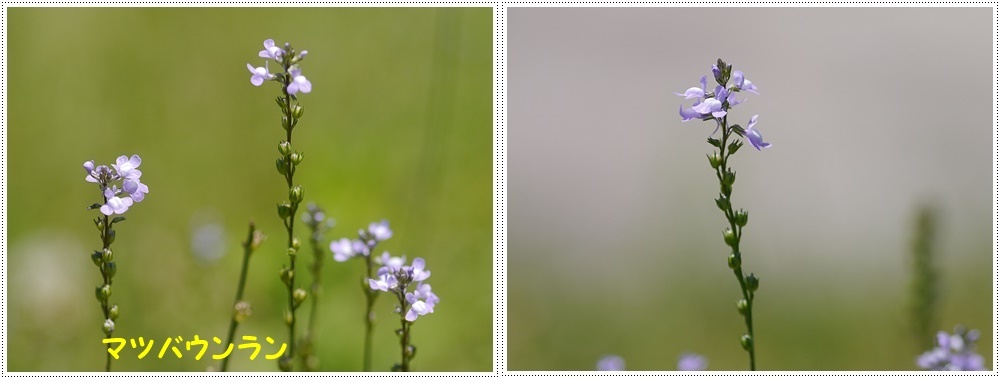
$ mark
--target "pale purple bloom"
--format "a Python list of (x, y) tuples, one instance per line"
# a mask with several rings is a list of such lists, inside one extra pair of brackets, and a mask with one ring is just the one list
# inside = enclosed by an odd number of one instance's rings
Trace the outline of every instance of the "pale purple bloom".
[(411, 264), (412, 270), (412, 278), (414, 282), (420, 282), (425, 280), (430, 277), (431, 273), (429, 270), (425, 270), (425, 261), (421, 258), (415, 258)]
[(117, 197), (118, 192), (117, 188), (106, 188), (104, 194), (106, 199), (106, 203), (100, 207), (100, 211), (105, 215), (118, 214), (124, 214), (133, 203), (132, 199), (128, 197), (123, 198)]
[(390, 274), (380, 274), (378, 280), (370, 279), (368, 280), (371, 289), (380, 291), (387, 292), (391, 290), (395, 290), (398, 286), (398, 280), (394, 275)]
[(950, 334), (944, 331), (939, 332), (937, 336), (937, 344), (933, 350), (924, 353), (917, 358), (917, 365), (924, 370), (954, 371), (980, 371), (985, 369), (983, 356), (976, 353), (974, 344), (979, 338), (979, 331), (973, 330), (967, 332), (961, 327), (956, 327), (955, 334)]
[(680, 356), (676, 370), (683, 371), (704, 371), (707, 367), (707, 359), (700, 355), (691, 353), (687, 353)]
[(128, 193), (131, 198), (134, 202), (141, 202), (144, 198), (145, 194), (148, 194), (148, 186), (140, 182), (139, 179), (125, 179), (123, 182), (123, 190)]
[(704, 98), (707, 84), (707, 77), (703, 76), (700, 81), (702, 87), (692, 87), (686, 90), (683, 94), (674, 92), (676, 95), (685, 97), (685, 99), (690, 99), (697, 98), (699, 99)]
[(376, 258), (376, 262), (382, 265), (384, 265), (376, 271), (378, 275), (387, 274), (392, 274), (402, 269), (404, 265), (406, 260), (405, 256), (401, 257), (394, 257), (389, 254), (389, 252), (384, 252), (379, 258)]
[(434, 312), (435, 303), (426, 302), (420, 299), (413, 293), (406, 293), (405, 298), (410, 303), (410, 307), (404, 317), (406, 321), (413, 322), (420, 316), (426, 315)]
[(368, 228), (368, 233), (377, 241), (381, 242), (389, 239), (393, 235), (392, 231), (389, 226), (389, 222), (386, 220), (382, 220), (380, 221), (371, 223)]
[(625, 370), (625, 362), (623, 358), (619, 356), (615, 355), (605, 355), (600, 358), (597, 363), (597, 370), (602, 371), (621, 371)]
[(262, 58), (268, 58), (273, 59), (276, 61), (280, 61), (280, 58), (283, 52), (281, 48), (277, 47), (272, 39), (268, 39), (263, 42), (265, 49), (260, 51), (258, 55)]
[(730, 109), (740, 104), (746, 100), (745, 98), (741, 100), (736, 98), (736, 93), (735, 91), (728, 93), (727, 102), (729, 103), (729, 107)]
[(141, 163), (141, 158), (137, 155), (132, 155), (130, 159), (125, 154), (117, 158), (116, 163), (111, 166), (117, 171), (118, 176), (124, 179), (138, 179), (142, 173), (138, 169)]
[(712, 67), (712, 72), (714, 77), (718, 79), (719, 78), (721, 77), (722, 73), (721, 71), (716, 64), (713, 64)]
[(84, 163), (84, 167), (87, 172), (87, 176), (85, 176), (85, 180), (89, 182), (98, 183), (101, 181), (102, 177), (107, 178), (107, 176), (110, 176), (110, 168), (104, 165), (99, 166), (95, 167), (92, 160)]
[(749, 80), (745, 79), (744, 74), (738, 70), (734, 70), (733, 73), (733, 77), (736, 88), (741, 90), (749, 92), (760, 95), (757, 91), (757, 87)]
[(252, 74), (250, 81), (254, 86), (258, 86), (262, 85), (264, 81), (273, 79), (274, 75), (268, 72), (267, 64), (265, 64), (265, 67), (254, 67), (247, 62), (247, 68)]
[[(711, 117), (707, 117), (700, 113), (694, 110), (693, 107), (685, 107), (681, 104), (679, 113), (682, 118), (682, 122), (686, 122), (693, 119), (701, 119), (703, 120)], [(700, 101), (694, 104), (694, 106), (698, 106), (700, 103)]]
[(712, 114), (711, 115), (717, 118), (720, 118), (726, 115), (726, 111), (722, 108), (722, 102), (714, 98), (708, 98), (691, 108), (702, 115)]
[(433, 293), (431, 289), (431, 285), (424, 283), (420, 283), (414, 293), (415, 297), (423, 300), (428, 304), (433, 305), (439, 302), (439, 298)]
[(365, 244), (357, 240), (353, 240), (346, 238), (341, 239), (330, 243), (330, 248), (333, 253), (334, 261), (343, 262), (359, 254), (364, 256), (368, 256), (368, 249)]
[(293, 95), (299, 92), (305, 93), (309, 93), (311, 90), (311, 83), (307, 80), (305, 76), (301, 75), (301, 70), (296, 67), (289, 70), (292, 78), (291, 83), (288, 84), (287, 88), (288, 94)]
[(754, 115), (751, 119), (750, 122), (745, 130), (746, 134), (746, 137), (750, 144), (758, 150), (771, 147), (771, 143), (764, 142), (762, 136), (758, 130), (753, 128), (755, 127), (757, 121), (758, 115)]

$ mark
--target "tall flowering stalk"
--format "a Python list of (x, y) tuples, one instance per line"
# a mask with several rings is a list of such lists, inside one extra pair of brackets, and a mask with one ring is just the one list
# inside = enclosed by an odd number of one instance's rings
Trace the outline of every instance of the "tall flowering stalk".
[[(246, 241), (241, 244), (244, 251), (239, 281), (228, 331), (227, 343), (224, 345), (230, 345), (233, 343), (237, 327), (242, 322), (252, 314), (250, 303), (243, 300), (243, 294), (245, 286), (250, 257), (253, 251), (257, 249), (266, 238), (266, 237), (261, 231), (257, 230), (254, 222), (249, 222), (249, 229)], [(227, 354), (222, 362), (220, 371), (224, 372), (227, 370), (230, 354)]]
[[(753, 274), (745, 275), (743, 271), (740, 244), (748, 218), (748, 212), (742, 209), (735, 211), (731, 201), (733, 185), (736, 176), (729, 165), (729, 158), (739, 150), (743, 144), (736, 136), (743, 137), (758, 151), (772, 146), (764, 141), (756, 126), (758, 115), (751, 117), (746, 129), (737, 124), (729, 125), (728, 114), (731, 109), (744, 101), (736, 97), (737, 93), (746, 91), (757, 94), (757, 87), (748, 80), (741, 71), (733, 71), (731, 67), (720, 59), (712, 68), (713, 76), (718, 84), (712, 92), (707, 91), (707, 77), (703, 76), (700, 81), (701, 86), (689, 88), (683, 94), (675, 93), (687, 99), (695, 99), (695, 103), (689, 107), (681, 106), (679, 112), (683, 122), (698, 119), (704, 121), (715, 121), (716, 129), (706, 141), (719, 150), (708, 155), (709, 163), (715, 171), (720, 187), (720, 195), (715, 201), (718, 207), (724, 214), (730, 226), (723, 233), (724, 241), (731, 249), (728, 264), (738, 281), (743, 298), (737, 301), (737, 310), (745, 320), (746, 332), (740, 339), (741, 345), (749, 354), (750, 370), (756, 370), (753, 323), (753, 308), (754, 294), (758, 287), (759, 281)], [(721, 128), (722, 134), (721, 139), (712, 138)], [(733, 85), (729, 85), (729, 80), (733, 79)]]
[[(294, 235), (294, 226), (295, 216), (304, 194), (302, 187), (294, 184), (294, 174), (303, 157), (302, 153), (292, 149), (292, 133), (303, 113), (303, 109), (298, 103), (297, 94), (311, 92), (311, 84), (302, 74), (298, 64), (308, 53), (304, 50), (298, 53), (287, 43), (282, 48), (275, 45), (273, 39), (264, 40), (264, 49), (257, 54), (265, 60), (265, 67), (254, 67), (248, 63), (247, 67), (251, 73), (250, 83), (258, 87), (266, 81), (277, 81), (281, 86), (280, 94), (275, 100), (282, 113), (281, 126), (286, 132), (286, 139), (278, 143), (278, 149), (281, 156), (276, 162), (277, 170), (284, 178), (288, 187), (288, 201), (278, 204), (278, 212), (287, 232), (287, 254), (289, 258), (289, 265), (282, 268), (280, 275), (287, 289), (288, 295), (288, 306), (285, 317), (289, 335), (289, 347), (286, 355), (279, 359), (279, 366), (284, 372), (293, 370), (296, 342), (296, 310), (307, 297), (306, 291), (295, 286), (295, 270), (296, 254), (301, 244)], [(282, 72), (270, 73), (267, 65), (271, 59), (281, 66)]]
[(307, 207), (307, 211), (302, 214), (302, 221), (309, 227), (311, 235), (310, 242), (313, 260), (311, 267), (313, 281), (310, 287), (310, 294), (312, 298), (309, 315), (307, 330), (300, 349), (303, 364), (307, 371), (315, 371), (320, 363), (315, 351), (315, 345), (316, 335), (315, 330), (318, 302), (321, 292), (321, 275), (324, 259), (323, 239), (325, 234), (334, 224), (333, 218), (327, 218), (323, 209), (311, 202)]
[[(103, 202), (94, 203), (88, 209), (98, 209), (103, 214), (94, 219), (94, 223), (100, 234), (102, 245), (101, 250), (95, 250), (91, 256), (94, 264), (98, 267), (102, 277), (102, 284), (96, 288), (95, 293), (105, 319), (102, 328), (106, 338), (111, 338), (115, 327), (115, 323), (120, 313), (117, 304), (111, 304), (109, 300), (112, 292), (112, 282), (117, 270), (116, 264), (113, 259), (112, 243), (116, 240), (115, 224), (127, 220), (123, 215), (134, 204), (142, 201), (149, 188), (139, 181), (142, 173), (138, 168), (142, 162), (138, 154), (130, 157), (124, 155), (117, 158), (116, 163), (109, 167), (105, 165), (95, 166), (94, 160), (85, 162), (83, 166), (87, 173), (85, 180), (97, 184), (102, 197)], [(111, 372), (111, 349), (107, 350), (105, 370)], [(117, 187), (120, 181), (121, 188)]]
[(921, 350), (931, 347), (934, 332), (937, 328), (939, 296), (938, 277), (935, 261), (935, 240), (937, 233), (938, 214), (932, 207), (926, 206), (920, 208), (916, 215), (914, 232), (911, 244), (912, 264), (910, 311), (913, 334)]
[(372, 339), (375, 320), (374, 305), (378, 297), (378, 291), (370, 287), (368, 281), (375, 278), (374, 262), (372, 258), (372, 253), (380, 242), (387, 240), (393, 235), (387, 220), (370, 223), (367, 230), (359, 230), (357, 239), (342, 238), (336, 241), (331, 242), (330, 246), (335, 262), (345, 262), (355, 257), (363, 258), (366, 266), (366, 273), (361, 282), (361, 288), (366, 298), (366, 307), (363, 320), (365, 325), (362, 366), (364, 371), (372, 371), (371, 363), (372, 359)]
[(426, 269), (425, 261), (421, 258), (415, 258), (411, 265), (404, 265), (406, 257), (391, 257), (387, 251), (377, 260), (382, 266), (377, 270), (378, 279), (368, 279), (369, 285), (372, 290), (392, 293), (399, 300), (394, 311), (400, 315), (401, 328), (395, 330), (400, 339), (401, 355), (400, 362), (393, 367), (392, 371), (405, 372), (410, 372), (410, 363), (416, 353), (416, 348), (411, 341), (411, 329), (413, 324), (419, 317), (433, 313), (439, 299), (431, 290), (431, 285), (422, 282), (430, 277), (431, 272)]

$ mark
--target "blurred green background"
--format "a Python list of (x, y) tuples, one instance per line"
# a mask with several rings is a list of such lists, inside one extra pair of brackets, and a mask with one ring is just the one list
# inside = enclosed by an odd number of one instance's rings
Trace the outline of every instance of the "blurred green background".
[[(305, 202), (317, 202), (338, 222), (327, 238), (353, 237), (370, 222), (388, 218), (396, 234), (379, 249), (426, 259), (434, 276), (428, 281), (442, 300), (437, 312), (416, 322), (412, 341), (420, 349), (412, 368), (425, 371), (490, 371), (492, 359), (492, 12), (490, 8), (156, 9), (10, 9), (8, 15), (8, 199), (8, 368), (12, 371), (91, 371), (104, 369), (103, 320), (92, 290), (101, 279), (88, 254), (100, 244), (91, 220), (98, 212), (83, 209), (101, 198), (95, 185), (84, 181), (83, 161), (111, 164), (118, 155), (140, 154), (149, 195), (126, 213), (128, 220), (116, 227), (115, 258), (119, 267), (111, 302), (121, 306), (115, 337), (157, 339), (156, 350), (167, 337), (225, 338), (238, 274), (247, 221), (253, 219), (270, 238), (252, 257), (246, 295), (254, 310), (237, 334), (288, 340), (281, 314), (288, 302), (277, 272), (287, 260), (275, 204), (286, 198), (286, 186), (274, 167), (278, 141), (284, 138), (274, 100), (279, 85), (251, 86), (246, 64), (263, 65), (257, 54), (268, 37), (310, 52), (301, 69), (313, 84), (313, 92), (299, 97), (306, 114), (294, 132), (294, 146), (306, 155), (294, 179), (305, 188)], [(357, 283), (364, 271), (360, 259), (336, 264), (327, 253), (317, 338), (322, 370), (360, 370), (363, 298)], [(113, 371), (201, 371), (218, 363), (207, 356), (196, 362), (191, 351), (184, 358), (148, 356), (138, 361), (136, 351), (126, 346)], [(378, 302), (374, 367), (387, 371), (397, 359), (396, 319), (387, 296)], [(236, 351), (230, 363), (231, 371), (277, 371), (277, 363)], [(312, 256), (299, 257), (298, 283), (310, 279), (306, 268)], [(301, 223), (296, 229), (300, 239), (309, 239)]]

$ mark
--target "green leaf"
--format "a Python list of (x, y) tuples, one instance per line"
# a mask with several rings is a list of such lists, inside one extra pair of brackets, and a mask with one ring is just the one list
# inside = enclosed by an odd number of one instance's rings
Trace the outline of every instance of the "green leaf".
[(87, 207), (88, 210), (95, 209), (97, 209), (101, 207), (102, 205), (98, 203), (95, 203)]
[(729, 152), (730, 155), (734, 154), (737, 151), (742, 147), (743, 143), (740, 141), (736, 141), (732, 143), (731, 143), (728, 148)]
[(126, 219), (126, 218), (122, 216), (116, 216), (111, 222), (111, 224), (113, 224), (127, 220)]
[(707, 139), (708, 143), (718, 148), (721, 147), (721, 141), (717, 139), (711, 137)]

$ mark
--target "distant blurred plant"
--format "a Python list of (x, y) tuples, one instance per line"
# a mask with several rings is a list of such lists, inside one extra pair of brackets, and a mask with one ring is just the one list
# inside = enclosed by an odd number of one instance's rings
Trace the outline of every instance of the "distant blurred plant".
[(281, 93), (275, 100), (282, 113), (281, 126), (286, 132), (286, 139), (278, 143), (278, 149), (281, 156), (276, 162), (277, 169), (284, 177), (289, 190), (288, 201), (278, 205), (278, 213), (286, 229), (288, 237), (287, 250), (290, 265), (282, 268), (280, 276), (287, 288), (288, 296), (288, 308), (284, 318), (289, 331), (288, 353), (278, 361), (282, 371), (293, 371), (295, 351), (297, 341), (295, 335), (296, 322), (295, 311), (306, 298), (307, 294), (305, 290), (295, 287), (295, 262), (300, 243), (294, 235), (294, 224), (296, 213), (304, 195), (302, 187), (294, 184), (293, 180), (297, 167), (303, 159), (303, 154), (292, 149), (292, 132), (303, 114), (303, 108), (298, 104), (297, 93), (311, 93), (311, 83), (301, 73), (298, 63), (304, 59), (308, 53), (304, 50), (298, 53), (287, 42), (282, 49), (277, 47), (272, 39), (264, 40), (264, 49), (258, 53), (259, 57), (271, 60), (281, 65), (283, 72), (275, 74), (269, 72), (267, 60), (264, 67), (254, 67), (248, 63), (247, 67), (251, 73), (250, 81), (255, 86), (260, 86), (265, 81), (277, 81), (281, 86)]
[[(87, 173), (85, 180), (97, 184), (104, 203), (94, 203), (87, 209), (98, 209), (103, 214), (94, 219), (94, 223), (101, 235), (102, 249), (92, 254), (92, 261), (99, 269), (103, 279), (102, 285), (97, 287), (95, 292), (105, 318), (102, 327), (106, 338), (110, 338), (115, 328), (115, 323), (120, 313), (117, 304), (108, 304), (111, 293), (112, 280), (117, 271), (111, 246), (117, 236), (113, 228), (114, 224), (125, 221), (125, 217), (121, 216), (134, 204), (142, 201), (149, 188), (139, 181), (142, 173), (138, 168), (141, 164), (139, 155), (126, 156), (122, 154), (110, 168), (105, 165), (95, 166), (93, 161), (84, 162), (83, 166)], [(112, 355), (109, 349), (106, 358), (106, 371), (110, 372)], [(121, 180), (121, 189), (116, 185)], [(112, 214), (120, 215), (109, 219)]]
[(598, 371), (625, 371), (625, 362), (623, 358), (617, 355), (605, 355), (601, 356), (597, 363), (596, 367)]
[(955, 327), (955, 334), (950, 334), (942, 330), (937, 334), (935, 347), (931, 350), (920, 355), (917, 359), (917, 365), (924, 370), (948, 371), (979, 371), (984, 370), (984, 357), (975, 352), (975, 343), (979, 337), (979, 332), (975, 330), (967, 330), (960, 325)]
[(306, 335), (302, 339), (300, 351), (305, 369), (309, 371), (314, 371), (318, 368), (319, 360), (315, 350), (315, 343), (316, 339), (315, 328), (317, 314), (318, 300), (321, 293), (321, 274), (324, 258), (323, 245), (324, 235), (335, 223), (333, 218), (328, 218), (323, 209), (313, 203), (308, 203), (306, 212), (302, 214), (302, 220), (311, 231), (310, 244), (313, 254), (313, 261), (311, 267), (313, 281), (309, 288), (312, 298)]
[(354, 257), (362, 257), (366, 265), (366, 275), (362, 278), (361, 287), (366, 299), (366, 309), (364, 313), (365, 333), (362, 364), (364, 372), (371, 371), (372, 351), (372, 339), (375, 316), (373, 308), (379, 292), (370, 287), (368, 280), (375, 278), (372, 253), (380, 242), (387, 240), (393, 235), (387, 220), (370, 223), (368, 230), (359, 230), (357, 239), (342, 238), (329, 244), (334, 260), (338, 262), (344, 262)]
[[(411, 265), (405, 265), (405, 257), (391, 257), (387, 251), (377, 260), (382, 266), (377, 270), (378, 279), (368, 279), (371, 289), (395, 294), (398, 300), (395, 312), (400, 314), (401, 329), (395, 330), (400, 339), (401, 353), (401, 362), (393, 367), (392, 371), (405, 372), (410, 372), (410, 362), (416, 354), (416, 347), (411, 343), (410, 332), (412, 325), (419, 317), (433, 313), (439, 299), (431, 290), (431, 285), (422, 282), (430, 277), (431, 272), (426, 270), (425, 261), (421, 258), (415, 258)], [(406, 291), (414, 286), (413, 291)]]
[(930, 207), (926, 206), (920, 208), (916, 216), (913, 239), (911, 246), (912, 258), (912, 265), (911, 302), (910, 307), (912, 328), (915, 339), (922, 350), (931, 347), (934, 331), (937, 327), (937, 311), (939, 299), (938, 292), (938, 275), (935, 268), (934, 255), (934, 242), (936, 237), (938, 213)]
[(677, 370), (682, 371), (703, 371), (707, 369), (707, 359), (703, 356), (697, 354), (691, 353), (685, 353), (680, 356), (677, 366)]
[[(730, 227), (723, 232), (724, 241), (732, 249), (727, 263), (733, 271), (739, 283), (743, 298), (737, 302), (737, 310), (745, 318), (746, 332), (740, 339), (741, 346), (748, 352), (750, 361), (750, 370), (756, 370), (753, 324), (752, 317), (754, 294), (760, 282), (753, 274), (744, 275), (742, 267), (742, 258), (740, 244), (749, 214), (744, 210), (734, 211), (731, 201), (732, 190), (736, 175), (728, 165), (729, 158), (741, 148), (743, 144), (740, 140), (728, 141), (735, 134), (743, 137), (757, 150), (768, 148), (772, 145), (763, 141), (762, 134), (755, 128), (758, 116), (754, 115), (745, 129), (739, 125), (728, 125), (728, 111), (745, 100), (736, 99), (737, 92), (745, 91), (757, 94), (757, 87), (748, 80), (740, 70), (733, 71), (731, 66), (720, 59), (712, 67), (713, 75), (718, 85), (713, 92), (707, 92), (707, 77), (703, 76), (700, 81), (702, 86), (689, 88), (683, 94), (675, 93), (687, 99), (697, 99), (691, 107), (680, 106), (680, 116), (684, 122), (694, 119), (699, 119), (703, 121), (714, 120), (717, 126), (712, 135), (722, 129), (722, 140), (709, 137), (707, 142), (720, 150), (708, 155), (709, 163), (716, 173), (720, 186), (720, 196), (714, 201), (726, 217)], [(728, 84), (731, 77), (735, 83), (731, 86)]]
[[(243, 294), (245, 286), (250, 256), (264, 241), (266, 237), (261, 231), (257, 230), (255, 225), (251, 220), (249, 227), (247, 238), (242, 244), (244, 251), (239, 282), (237, 287), (237, 291), (231, 316), (226, 345), (232, 345), (233, 343), (237, 326), (252, 314), (252, 309), (250, 303), (243, 300)], [(223, 360), (219, 371), (226, 372), (229, 359), (229, 353)]]

